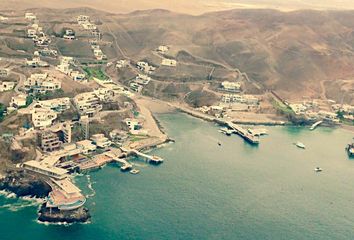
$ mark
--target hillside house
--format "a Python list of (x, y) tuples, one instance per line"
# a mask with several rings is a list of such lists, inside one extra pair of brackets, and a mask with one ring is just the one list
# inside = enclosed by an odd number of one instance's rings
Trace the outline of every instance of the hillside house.
[(12, 98), (9, 105), (12, 107), (17, 108), (18, 108), (26, 106), (26, 96), (22, 94), (20, 94), (20, 95), (12, 97)]
[(57, 113), (50, 109), (40, 108), (35, 108), (32, 114), (32, 122), (35, 128), (42, 128), (51, 126), (56, 118), (57, 118)]
[(59, 98), (47, 100), (42, 100), (38, 101), (34, 104), (34, 108), (41, 108), (50, 109), (56, 112), (62, 112), (67, 110), (70, 109), (71, 101), (70, 103), (70, 98), (66, 97), (62, 98)]
[(9, 73), (9, 70), (4, 68), (1, 68), (0, 71), (0, 77), (7, 77)]
[(166, 66), (172, 67), (176, 67), (177, 65), (177, 61), (172, 59), (163, 59), (161, 63), (161, 65)]
[(221, 89), (225, 91), (232, 92), (240, 92), (241, 88), (241, 83), (239, 82), (233, 82), (225, 81), (221, 83)]
[(37, 19), (37, 17), (33, 14), (34, 13), (29, 12), (25, 13), (25, 18), (26, 20), (30, 20), (33, 21)]
[(95, 114), (101, 110), (102, 110), (102, 105), (98, 96), (93, 92), (89, 92), (85, 93), (82, 93), (77, 95), (73, 98), (75, 106), (79, 111), (80, 115), (87, 115), (90, 117), (94, 116)]
[(168, 52), (169, 51), (169, 47), (164, 45), (162, 45), (158, 47), (157, 50), (158, 52), (163, 53), (163, 54)]
[(17, 82), (7, 81), (0, 81), (0, 92), (9, 91), (13, 89), (15, 87), (16, 83)]

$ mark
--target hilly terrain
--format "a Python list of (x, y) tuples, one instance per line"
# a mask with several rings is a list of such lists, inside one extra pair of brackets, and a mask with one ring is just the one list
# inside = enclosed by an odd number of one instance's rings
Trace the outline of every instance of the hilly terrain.
[[(204, 62), (206, 67), (215, 67), (219, 71), (237, 68), (248, 75), (249, 79), (267, 90), (276, 90), (278, 94), (288, 99), (297, 99), (305, 97), (333, 99), (340, 102), (354, 103), (354, 11), (325, 11), (303, 10), (288, 12), (283, 12), (275, 10), (233, 10), (208, 13), (196, 16), (171, 12), (163, 9), (138, 11), (127, 14), (115, 14), (86, 8), (62, 9), (61, 10), (45, 9), (30, 9), (42, 19), (46, 19), (45, 23), (50, 31), (75, 24), (75, 16), (82, 14), (90, 15), (95, 20), (103, 34), (103, 39), (112, 43), (105, 48), (110, 59), (117, 59), (127, 57), (137, 60), (148, 60), (154, 63), (154, 57), (151, 51), (161, 44), (171, 46), (169, 56), (183, 62)], [(175, 77), (168, 80), (168, 76), (179, 75), (175, 72), (166, 72), (157, 78), (173, 81), (191, 81), (206, 80), (206, 74), (198, 74), (199, 70), (195, 72), (197, 77), (181, 78)], [(85, 56), (86, 46), (75, 43), (72, 48), (64, 49), (65, 53), (70, 53), (75, 56)]]

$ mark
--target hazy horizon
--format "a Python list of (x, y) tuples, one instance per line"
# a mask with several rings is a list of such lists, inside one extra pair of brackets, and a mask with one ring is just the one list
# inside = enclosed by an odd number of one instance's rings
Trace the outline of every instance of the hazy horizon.
[(57, 8), (88, 7), (115, 13), (126, 13), (138, 10), (161, 8), (173, 11), (191, 14), (201, 14), (206, 12), (233, 9), (249, 9), (262, 8), (275, 9), (284, 11), (288, 11), (304, 9), (325, 10), (347, 10), (354, 9), (354, 1), (350, 0), (343, 0), (339, 1), (333, 0), (328, 0), (325, 2), (318, 0), (288, 0), (286, 1), (280, 0), (201, 0), (187, 1), (189, 0), (157, 0), (153, 1), (149, 0), (117, 0), (113, 2), (108, 0), (63, 0), (59, 1), (43, 0), (34, 1), (26, 0), (0, 0), (3, 9), (21, 9), (42, 7)]

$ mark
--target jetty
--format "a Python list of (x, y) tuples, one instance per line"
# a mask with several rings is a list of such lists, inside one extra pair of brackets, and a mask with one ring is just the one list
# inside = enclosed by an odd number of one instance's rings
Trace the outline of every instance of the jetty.
[(267, 135), (268, 133), (267, 129), (261, 128), (253, 129), (249, 128), (248, 131), (249, 133), (255, 136), (258, 136)]
[(237, 134), (243, 138), (248, 142), (252, 144), (259, 144), (259, 136), (254, 135), (252, 134), (246, 129), (238, 125), (233, 123), (230, 121), (226, 121), (218, 120), (219, 125), (220, 124), (223, 124), (229, 127), (233, 132)]
[(134, 149), (130, 149), (122, 147), (120, 149), (128, 155), (126, 156), (133, 155), (137, 156), (145, 161), (153, 164), (160, 164), (165, 160), (162, 158), (157, 156), (151, 155), (146, 154)]
[(311, 126), (310, 129), (311, 130), (315, 130), (319, 125), (323, 123), (322, 119), (321, 121), (318, 121)]

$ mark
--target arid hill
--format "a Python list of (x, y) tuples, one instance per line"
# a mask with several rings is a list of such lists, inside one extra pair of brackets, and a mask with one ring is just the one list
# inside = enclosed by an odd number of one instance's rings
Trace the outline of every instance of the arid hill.
[[(87, 8), (61, 10), (37, 9), (30, 10), (37, 13), (40, 19), (44, 19), (50, 29), (55, 29), (58, 24), (75, 24), (75, 17), (79, 14), (89, 14), (99, 25), (100, 30), (104, 35), (104, 40), (113, 42), (112, 46), (106, 50), (111, 58), (120, 58), (127, 56), (136, 60), (147, 59), (153, 59), (151, 50), (162, 44), (171, 45), (171, 50), (168, 54), (178, 60), (203, 61), (207, 64), (213, 64), (231, 69), (236, 68), (247, 73), (251, 80), (256, 82), (268, 89), (274, 89), (281, 95), (287, 98), (316, 97), (329, 98), (354, 104), (354, 11), (315, 11), (305, 10), (289, 12), (282, 12), (274, 10), (235, 10), (209, 13), (197, 16), (176, 13), (165, 10), (154, 10), (136, 11), (129, 14), (119, 14), (107, 13)], [(73, 51), (78, 48), (74, 46)]]
[(205, 14), (198, 17), (178, 14), (160, 10), (134, 12), (127, 15), (105, 16), (105, 21), (110, 29), (117, 37), (118, 42), (127, 55), (139, 55), (161, 44), (166, 44), (172, 46), (174, 56), (178, 58), (181, 52), (185, 51), (191, 54), (205, 59), (219, 62), (233, 68), (237, 68), (247, 73), (250, 78), (270, 89), (275, 89), (287, 97), (298, 97), (303, 95), (316, 97), (325, 95), (330, 98), (353, 103), (354, 75), (354, 12), (295, 11), (286, 13), (273, 10), (237, 10)]

